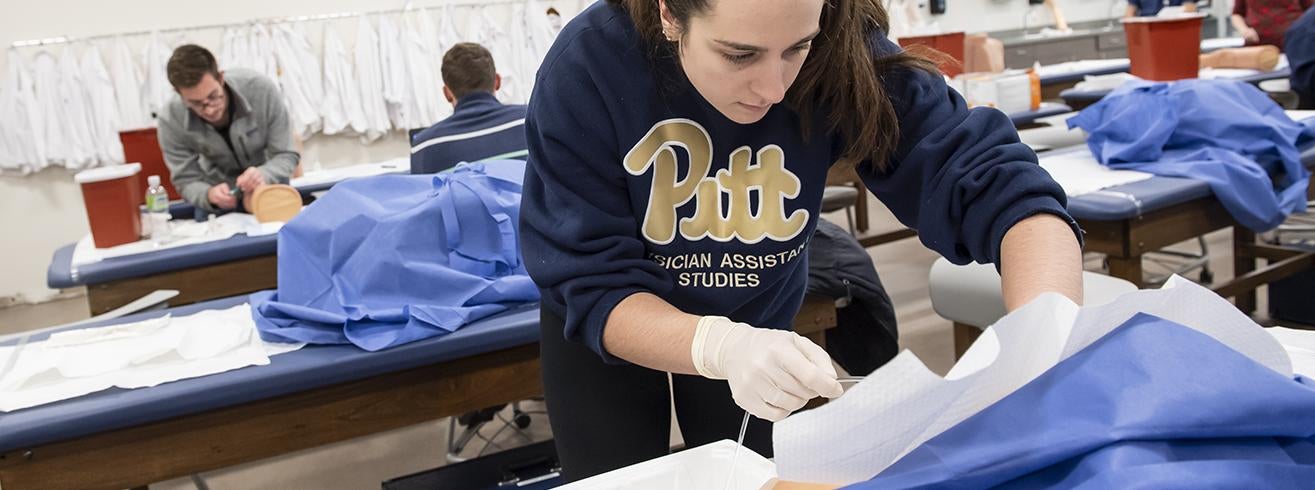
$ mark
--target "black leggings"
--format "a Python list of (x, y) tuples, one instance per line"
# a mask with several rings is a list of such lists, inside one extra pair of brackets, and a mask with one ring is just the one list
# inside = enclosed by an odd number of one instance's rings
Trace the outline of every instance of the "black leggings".
[[(670, 433), (670, 396), (666, 373), (633, 365), (608, 365), (596, 354), (580, 343), (568, 341), (563, 337), (564, 321), (545, 307), (541, 307), (541, 357), (545, 398), (556, 448), (565, 478), (573, 481), (669, 454)], [(686, 446), (691, 448), (724, 439), (736, 440), (745, 412), (733, 402), (727, 381), (677, 374), (672, 376), (676, 414)], [(771, 422), (752, 417), (745, 438), (745, 445), (765, 457), (772, 457)]]

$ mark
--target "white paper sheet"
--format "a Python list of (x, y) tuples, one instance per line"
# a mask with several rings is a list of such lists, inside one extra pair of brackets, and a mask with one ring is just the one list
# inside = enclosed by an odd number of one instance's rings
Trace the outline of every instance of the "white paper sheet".
[(1086, 76), (1083, 81), (1079, 82), (1074, 86), (1074, 90), (1082, 92), (1093, 92), (1114, 90), (1128, 81), (1133, 80), (1138, 80), (1139, 78), (1128, 73), (1114, 73), (1112, 74), (1093, 76)]
[(1126, 170), (1114, 170), (1099, 163), (1091, 152), (1085, 148), (1079, 151), (1065, 152), (1054, 154), (1044, 154), (1040, 156), (1039, 163), (1065, 191), (1068, 196), (1079, 196), (1111, 187), (1135, 182), (1151, 178), (1153, 175), (1145, 172)]
[(1313, 118), (1315, 118), (1315, 110), (1286, 110), (1285, 113), (1294, 121), (1298, 121), (1298, 122)]
[(410, 172), (410, 164), (409, 157), (371, 163), (366, 163), (307, 172), (303, 176), (291, 179), (290, 184), (295, 187), (299, 187), (329, 183), (334, 183), (353, 178), (365, 177), (388, 174), (406, 173)]
[(76, 397), (113, 387), (129, 389), (155, 386), (166, 382), (218, 373), (247, 366), (268, 364), (272, 355), (296, 350), (305, 345), (264, 343), (260, 338), (247, 303), (223, 310), (208, 310), (181, 317), (166, 317), (128, 324), (55, 333), (47, 340), (29, 343), (20, 349), (15, 346), (0, 347), (0, 366), (5, 366), (16, 351), (18, 357), (8, 372), (0, 374), (0, 411), (6, 412)]
[(1259, 70), (1250, 69), (1228, 68), (1207, 68), (1200, 69), (1198, 78), (1204, 80), (1221, 79), (1226, 80), (1237, 79), (1257, 75), (1261, 73)]
[(1116, 59), (1081, 60), (1041, 66), (1038, 71), (1039, 76), (1044, 77), (1055, 76), (1074, 73), (1085, 72), (1128, 66), (1130, 62), (1128, 58)]
[(793, 415), (774, 427), (775, 462), (782, 479), (847, 484), (871, 478), (926, 441), (1009, 395), (1069, 356), (1083, 349), (1141, 311), (1196, 329), (1279, 373), (1290, 376), (1293, 370), (1288, 356), (1276, 340), (1225, 300), (1207, 289), (1175, 276), (1160, 290), (1137, 291), (1101, 307), (1079, 308), (1061, 295), (1048, 294), (1005, 317), (985, 332), (944, 379), (934, 375), (912, 354), (906, 350), (837, 400), (816, 409)]
[(1261, 71), (1252, 69), (1230, 68), (1202, 68), (1198, 74), (1198, 78), (1204, 80), (1213, 80), (1217, 79), (1224, 80), (1231, 80), (1244, 78), (1261, 74)]
[(1245, 44), (1245, 40), (1240, 37), (1233, 37), (1231, 38), (1222, 38), (1206, 39), (1201, 41), (1201, 50), (1204, 51), (1214, 50), (1226, 48), (1234, 48), (1243, 47)]
[(1043, 153), (1047, 151), (1085, 144), (1085, 134), (1080, 128), (1068, 129), (1065, 123), (1066, 119), (1073, 117), (1073, 113), (1044, 118), (1038, 119), (1037, 123), (1042, 126), (1029, 128), (1018, 131), (1019, 139), (1035, 151)]
[(1299, 330), (1282, 327), (1271, 327), (1264, 329), (1269, 333), (1282, 345), (1292, 362), (1293, 372), (1308, 378), (1315, 379), (1315, 330)]
[(110, 258), (128, 256), (228, 239), (238, 234), (257, 236), (275, 233), (281, 228), (282, 223), (259, 223), (253, 215), (244, 213), (230, 213), (217, 217), (214, 221), (198, 222), (191, 220), (170, 220), (171, 239), (166, 242), (158, 244), (150, 239), (144, 239), (136, 242), (108, 248), (96, 248), (90, 235), (84, 236), (75, 247), (71, 261), (73, 267), (94, 263)]
[(1308, 351), (1315, 352), (1315, 330), (1301, 330), (1282, 327), (1272, 327), (1264, 329), (1269, 333), (1286, 349), (1290, 349), (1294, 348)]

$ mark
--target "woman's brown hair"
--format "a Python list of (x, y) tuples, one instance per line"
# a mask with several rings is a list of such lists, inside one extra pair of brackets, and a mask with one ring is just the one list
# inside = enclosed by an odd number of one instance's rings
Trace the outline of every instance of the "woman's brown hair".
[[(884, 171), (899, 140), (898, 118), (881, 82), (881, 77), (897, 68), (937, 71), (935, 65), (921, 53), (900, 52), (874, 59), (869, 41), (874, 29), (888, 33), (888, 15), (877, 0), (826, 0), (819, 23), (820, 31), (796, 80), (787, 92), (786, 101), (801, 117), (806, 139), (811, 119), (820, 107), (836, 108), (828, 115), (828, 129), (841, 133), (846, 146), (840, 160), (841, 164), (850, 166), (869, 159), (876, 171)], [(674, 48), (662, 31), (660, 10), (657, 0), (608, 0), (625, 8), (643, 39), (659, 55), (675, 56)], [(666, 0), (667, 9), (683, 28), (692, 16), (699, 15), (709, 9), (712, 0)]]

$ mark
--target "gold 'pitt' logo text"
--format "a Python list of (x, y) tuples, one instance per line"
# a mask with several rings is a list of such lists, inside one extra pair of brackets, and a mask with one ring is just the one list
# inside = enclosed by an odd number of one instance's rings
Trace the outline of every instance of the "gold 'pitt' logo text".
[[(747, 146), (738, 147), (730, 154), (728, 169), (717, 171), (715, 177), (708, 175), (713, 162), (711, 137), (701, 125), (688, 119), (669, 119), (658, 123), (625, 155), (624, 166), (630, 174), (638, 176), (653, 168), (651, 191), (642, 229), (645, 239), (657, 244), (669, 244), (674, 240), (678, 224), (680, 234), (687, 240), (696, 241), (706, 237), (723, 242), (737, 239), (745, 243), (756, 243), (767, 237), (780, 242), (790, 240), (802, 232), (809, 218), (809, 212), (801, 209), (785, 216), (785, 200), (798, 197), (801, 187), (800, 178), (785, 168), (784, 152), (777, 145), (769, 145), (756, 152), (757, 165), (751, 162), (751, 149)], [(678, 182), (677, 155), (674, 147), (682, 147), (689, 157), (689, 173)], [(692, 199), (696, 202), (694, 216), (677, 220), (678, 209)], [(751, 212), (750, 199), (755, 193), (758, 201), (757, 214)], [(722, 210), (722, 193), (729, 195), (728, 209)]]

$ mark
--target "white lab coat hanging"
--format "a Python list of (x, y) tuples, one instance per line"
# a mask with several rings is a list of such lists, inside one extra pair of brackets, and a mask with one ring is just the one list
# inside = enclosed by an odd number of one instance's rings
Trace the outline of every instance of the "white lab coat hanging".
[(143, 85), (141, 68), (128, 45), (122, 37), (115, 37), (112, 46), (112, 60), (109, 67), (112, 79), (120, 123), (119, 129), (134, 129), (152, 126), (153, 122), (149, 115), (144, 99)]
[(0, 139), (5, 141), (7, 157), (0, 159), (0, 167), (6, 171), (15, 171), (26, 174), (40, 170), (48, 164), (45, 148), (45, 113), (41, 111), (34, 89), (34, 80), (21, 55), (16, 50), (10, 50), (7, 57), (7, 66), (2, 90), (0, 90), (0, 127), (5, 128), (0, 133)]
[(367, 143), (375, 141), (389, 131), (391, 127), (384, 92), (383, 68), (381, 64), (380, 49), (380, 39), (368, 17), (362, 16), (359, 21), (354, 52), (356, 75), (359, 82), (359, 98), (365, 118), (364, 128), (356, 128), (362, 135), (362, 141)]
[(64, 165), (72, 149), (61, 137), (62, 132), (66, 130), (64, 123), (64, 112), (61, 106), (61, 98), (59, 88), (61, 77), (59, 63), (55, 56), (46, 51), (40, 51), (34, 56), (32, 64), (33, 91), (37, 104), (37, 111), (45, 116), (41, 119), (43, 142), (47, 159), (41, 166), (54, 165)]
[(441, 65), (434, 60), (441, 60), (442, 54), (438, 52), (435, 43), (437, 39), (436, 31), (426, 9), (403, 13), (403, 19), (405, 28), (402, 39), (405, 62), (410, 80), (410, 92), (408, 100), (408, 128), (426, 128), (443, 117), (441, 92), (442, 80), (437, 68)]
[(324, 125), (323, 132), (328, 135), (337, 134), (350, 129), (359, 134), (366, 132), (366, 119), (360, 95), (360, 86), (355, 75), (351, 61), (336, 30), (326, 24), (324, 31), (324, 83), (325, 97), (323, 107)]
[(121, 125), (113, 80), (98, 47), (93, 45), (88, 47), (81, 64), (82, 86), (87, 104), (87, 111), (91, 140), (95, 161), (101, 165), (123, 163), (124, 158), (123, 149), (118, 137), (118, 131)]
[(152, 32), (143, 56), (145, 61), (146, 77), (145, 81), (147, 109), (154, 117), (161, 113), (173, 95), (173, 89), (167, 79), (167, 62), (173, 51), (158, 32)]
[(317, 58), (303, 32), (300, 25), (279, 24), (275, 26), (274, 35), (275, 52), (279, 68), (278, 82), (289, 110), (289, 114), (295, 133), (304, 140), (322, 129), (322, 123), (320, 111), (324, 96), (321, 74)]
[(470, 13), (467, 30), (467, 38), (485, 47), (492, 54), (497, 71), (501, 78), (501, 87), (496, 94), (500, 101), (507, 103), (520, 103), (524, 101), (519, 96), (518, 87), (520, 76), (514, 62), (508, 35), (491, 19), (487, 6), (478, 6), (475, 11)]
[(70, 150), (64, 163), (67, 168), (79, 170), (89, 168), (96, 165), (96, 146), (92, 133), (92, 120), (90, 106), (84, 90), (84, 78), (81, 65), (72, 46), (65, 46), (61, 53), (59, 61), (60, 71), (59, 95), (61, 100), (60, 104), (65, 118), (63, 130), (60, 134)]
[(519, 92), (522, 99), (527, 102), (532, 92), (536, 74), (555, 38), (555, 32), (545, 11), (539, 8), (534, 0), (526, 0), (525, 4), (517, 8), (517, 15), (513, 16), (513, 25), (520, 25), (520, 32), (518, 36), (515, 32), (511, 37), (517, 48), (518, 72), (522, 74)]
[(257, 24), (252, 26), (250, 33), (249, 47), (254, 68), (272, 80), (278, 80), (279, 70), (274, 45), (273, 34), (269, 27), (263, 24)]
[(445, 5), (441, 14), (438, 27), (439, 45), (444, 54), (453, 46), (458, 43), (466, 41), (465, 39), (457, 28), (455, 22), (455, 16), (450, 5)]
[(385, 15), (380, 17), (378, 34), (380, 41), (380, 57), (383, 74), (383, 93), (392, 126), (401, 130), (411, 129), (410, 124), (411, 119), (409, 101), (410, 86), (406, 61), (402, 45), (402, 34), (389, 17)]

